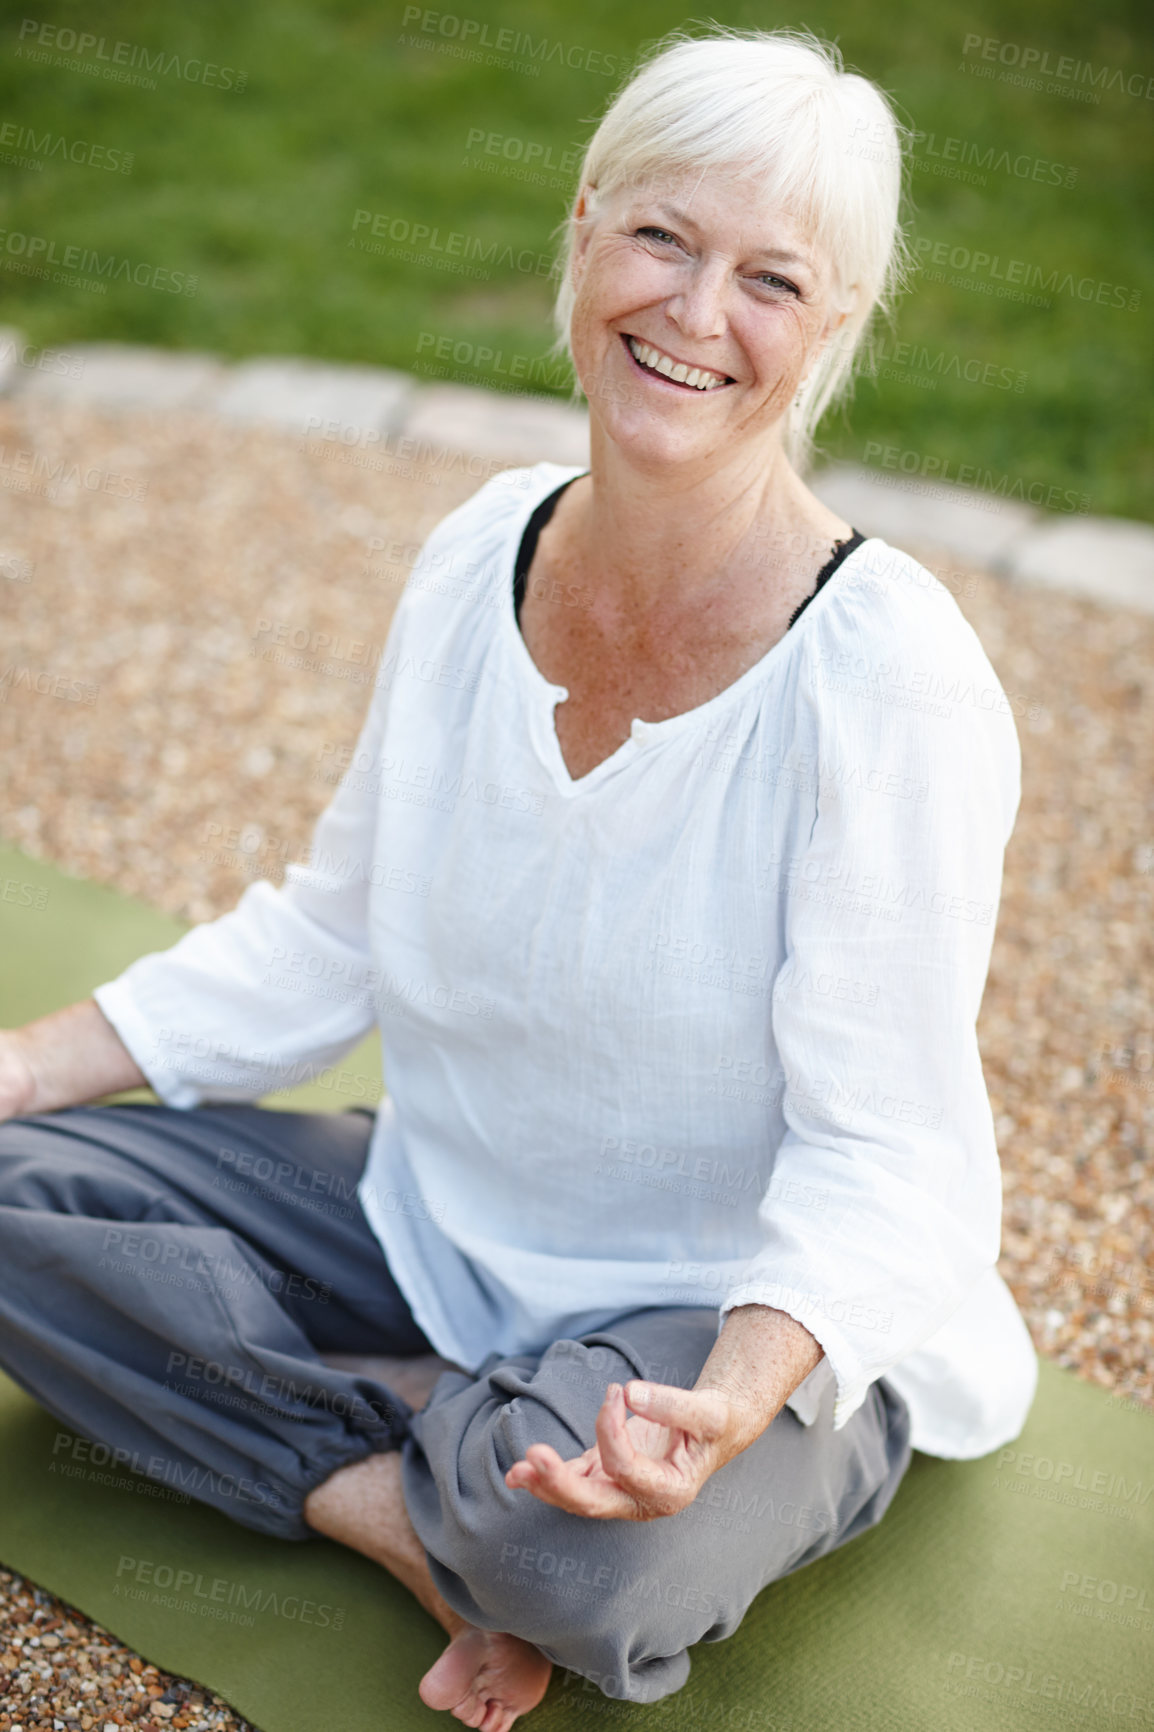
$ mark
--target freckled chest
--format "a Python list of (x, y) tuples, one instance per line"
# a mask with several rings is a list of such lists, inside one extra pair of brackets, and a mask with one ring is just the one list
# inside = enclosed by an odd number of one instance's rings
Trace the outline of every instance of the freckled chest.
[(633, 718), (659, 722), (703, 705), (731, 685), (768, 652), (784, 634), (792, 613), (808, 589), (767, 594), (764, 577), (743, 597), (731, 589), (688, 617), (632, 618), (611, 602), (595, 602), (581, 581), (577, 564), (543, 533), (530, 567), (520, 615), (521, 632), (531, 657), (544, 678), (567, 689), (570, 695), (553, 712), (557, 738), (569, 775), (577, 780), (615, 752), (628, 739)]

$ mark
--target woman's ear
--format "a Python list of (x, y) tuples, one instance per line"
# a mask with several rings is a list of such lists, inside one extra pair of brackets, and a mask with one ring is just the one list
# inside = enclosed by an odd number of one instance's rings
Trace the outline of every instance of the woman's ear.
[(826, 324), (822, 337), (822, 346), (827, 345), (849, 318), (849, 309), (831, 314)]
[(584, 185), (580, 189), (573, 210), (573, 219), (575, 231), (572, 252), (572, 267), (574, 283), (578, 281), (584, 269), (587, 250), (593, 229), (597, 196), (596, 187)]

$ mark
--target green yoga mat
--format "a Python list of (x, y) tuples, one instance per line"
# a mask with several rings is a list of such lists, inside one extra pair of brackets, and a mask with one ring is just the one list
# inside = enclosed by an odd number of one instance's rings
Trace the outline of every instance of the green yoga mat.
[[(696, 1646), (690, 1682), (679, 1694), (646, 1708), (613, 1703), (572, 1675), (555, 1670), (548, 1696), (526, 1723), (541, 1732), (604, 1727), (607, 1715), (662, 1732), (1002, 1732), (1022, 1726), (1099, 1729), (1154, 1726), (1150, 1631), (1154, 1620), (1154, 1536), (1151, 1503), (1154, 1421), (1046, 1364), (1034, 1413), (1009, 1457), (956, 1465), (917, 1455), (882, 1525), (760, 1595), (729, 1642)], [(368, 1561), (329, 1542), (283, 1543), (237, 1527), (221, 1515), (118, 1470), (0, 1377), (0, 1561), (79, 1607), (156, 1665), (210, 1686), (266, 1732), (408, 1732), (454, 1721), (423, 1708), (415, 1690), (446, 1639), (406, 1591)]]
[[(667, 1732), (1005, 1732), (1007, 1728), (1154, 1727), (1154, 1418), (1046, 1363), (1027, 1431), (1010, 1449), (964, 1465), (917, 1456), (881, 1526), (760, 1596), (728, 1643), (698, 1645), (688, 1686), (662, 1703), (642, 1708), (611, 1702), (584, 1681), (556, 1670), (545, 1700), (525, 1723), (540, 1732), (594, 1732), (612, 1719)], [(402, 1732), (457, 1722), (423, 1708), (415, 1686), (444, 1644), (442, 1632), (401, 1587), (365, 1560), (324, 1540), (294, 1546), (255, 1535), (114, 1465), (0, 1376), (0, 1560), (89, 1614), (154, 1663), (213, 1688), (265, 1732)], [(182, 928), (132, 901), (3, 849), (0, 865), (0, 1025), (24, 1021), (84, 994), (143, 952), (172, 943)], [(340, 1107), (352, 1102), (321, 1080), (268, 1104)], [(3, 896), (7, 882), (37, 885), (47, 893), (42, 909)], [(375, 1060), (367, 1043), (340, 1068), (360, 1073)]]

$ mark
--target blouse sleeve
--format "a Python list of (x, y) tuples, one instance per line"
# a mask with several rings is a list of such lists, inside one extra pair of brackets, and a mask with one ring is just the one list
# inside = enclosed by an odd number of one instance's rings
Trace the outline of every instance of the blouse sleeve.
[(757, 1302), (790, 1313), (816, 1336), (836, 1381), (835, 1428), (844, 1425), (875, 1381), (921, 1345), (961, 1307), (999, 1255), (1001, 1175), (975, 1028), (989, 963), (1005, 852), (1020, 798), (1020, 750), (1010, 704), (975, 634), (943, 591), (929, 631), (903, 647), (901, 610), (883, 610), (882, 630), (838, 632), (838, 605), (828, 607), (805, 642), (797, 688), (798, 731), (816, 798), (804, 844), (768, 867), (780, 900), (785, 959), (771, 990), (772, 1032), (784, 1078), (784, 1133), (758, 1214), (765, 1241), (721, 1306), (719, 1324), (734, 1306)]
[(427, 536), (396, 608), (375, 674), (372, 699), (352, 755), (333, 797), (314, 827), (309, 862), (288, 864), (282, 887), (258, 880), (245, 890), (234, 910), (193, 928), (168, 950), (144, 956), (92, 994), (157, 1094), (168, 1105), (187, 1109), (208, 1101), (246, 1101), (311, 1079), (345, 1054), (377, 1024), (381, 969), (374, 965), (370, 933), (370, 904), (374, 883), (404, 869), (389, 858), (388, 838), (378, 834), (382, 746), (413, 610), (434, 602), (447, 574), (460, 585), (482, 571), (487, 557), (501, 550), (505, 523), (516, 511), (532, 472), (522, 468), (499, 472), (442, 518)]
[(447, 572), (460, 581), (481, 569), (488, 554), (500, 549), (503, 525), (517, 506), (530, 472), (516, 469), (500, 472), (440, 520), (426, 538), (394, 614), (375, 675), (372, 699), (353, 752), (336, 792), (314, 827), (309, 862), (288, 864), (282, 887), (260, 880), (247, 887), (234, 910), (190, 930), (172, 948), (144, 956), (92, 994), (157, 1094), (168, 1105), (187, 1109), (208, 1101), (246, 1101), (311, 1079), (345, 1054), (378, 1023), (380, 969), (373, 963), (369, 910), (374, 883), (403, 868), (389, 858), (388, 838), (378, 834), (381, 752), (412, 610), (435, 599)]
[(170, 1106), (189, 1109), (207, 1101), (245, 1101), (310, 1079), (349, 1051), (376, 1023), (367, 916), (377, 817), (373, 770), (384, 721), (386, 694), (377, 688), (350, 762), (331, 801), (314, 826), (309, 864), (289, 863), (281, 888), (261, 879), (247, 886), (234, 910), (194, 927), (169, 949), (140, 957), (116, 978), (96, 988), (93, 995), (159, 1097)]

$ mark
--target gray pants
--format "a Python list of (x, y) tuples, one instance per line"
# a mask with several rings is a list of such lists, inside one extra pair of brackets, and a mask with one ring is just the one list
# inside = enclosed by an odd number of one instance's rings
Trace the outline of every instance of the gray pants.
[(606, 1385), (635, 1376), (691, 1388), (717, 1336), (713, 1308), (648, 1308), (623, 1315), (606, 1328), (520, 1357), (492, 1354), (474, 1376), (446, 1370), (420, 1413), (375, 1379), (326, 1366), (320, 1355), (407, 1355), (431, 1352), (355, 1199), (373, 1120), (363, 1108), (329, 1116), (233, 1105), (185, 1110), (137, 1104), (72, 1108), (0, 1122), (0, 1367), (65, 1424), (110, 1449), (115, 1465), (183, 1490), (251, 1528), (298, 1541), (313, 1534), (301, 1515), (306, 1494), (338, 1468), (379, 1450), (402, 1449), (404, 1498), (439, 1592), (464, 1618), (487, 1629), (517, 1633), (612, 1697), (652, 1703), (685, 1685), (691, 1645), (731, 1636), (757, 1592), (879, 1522), (909, 1462), (908, 1415), (900, 1396), (881, 1380), (842, 1430), (832, 1431), (832, 1405), (808, 1428), (784, 1408), (757, 1441), (713, 1476), (687, 1510), (643, 1523), (573, 1516), (504, 1486), (504, 1474), (532, 1441), (550, 1442), (565, 1459), (589, 1448)]

